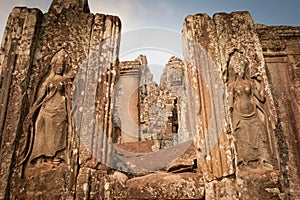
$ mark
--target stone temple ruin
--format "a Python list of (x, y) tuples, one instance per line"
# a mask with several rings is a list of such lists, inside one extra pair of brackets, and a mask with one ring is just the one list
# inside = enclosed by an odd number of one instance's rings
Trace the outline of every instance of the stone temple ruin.
[(248, 12), (220, 13), (210, 17), (204, 14), (186, 16), (182, 29), (184, 59), (171, 57), (164, 70), (159, 84), (154, 82), (144, 54), (131, 61), (119, 61), (121, 22), (117, 16), (90, 13), (87, 0), (53, 0), (48, 12), (44, 14), (39, 10), (19, 7), (13, 9), (8, 19), (1, 47), (0, 60), (0, 199), (300, 199), (300, 27), (278, 26), (269, 26), (254, 24)]

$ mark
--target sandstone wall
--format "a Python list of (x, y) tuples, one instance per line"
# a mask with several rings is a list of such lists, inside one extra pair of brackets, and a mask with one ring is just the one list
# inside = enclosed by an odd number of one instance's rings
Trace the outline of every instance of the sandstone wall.
[(138, 107), (139, 91), (139, 81), (141, 62), (137, 61), (128, 61), (120, 63), (120, 77), (117, 85), (118, 89), (117, 102), (117, 109), (116, 113), (119, 115), (121, 123), (121, 134), (120, 139), (118, 143), (136, 142), (140, 140), (139, 131), (139, 111)]
[(299, 182), (300, 170), (299, 172), (300, 162), (299, 154), (300, 150), (299, 147), (300, 119), (299, 115), (300, 111), (299, 103), (300, 89), (300, 44), (299, 40), (300, 36), (300, 27), (276, 26), (272, 27), (263, 25), (256, 25), (256, 29), (261, 43), (269, 80), (272, 85), (272, 94), (274, 97), (279, 122), (277, 126), (277, 132), (279, 139), (281, 169), (284, 177), (284, 182), (292, 199), (296, 199), (300, 198), (299, 189), (300, 184)]

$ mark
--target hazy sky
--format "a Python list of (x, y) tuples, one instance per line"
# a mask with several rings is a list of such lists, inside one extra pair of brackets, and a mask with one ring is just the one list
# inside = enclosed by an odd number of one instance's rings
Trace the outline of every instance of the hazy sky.
[[(151, 69), (154, 73), (158, 73), (171, 55), (181, 56), (181, 45), (180, 34), (183, 22), (186, 16), (198, 13), (208, 13), (211, 17), (214, 13), (221, 12), (229, 12), (246, 10), (250, 12), (255, 23), (259, 23), (269, 25), (285, 25), (300, 26), (300, 0), (207, 0), (89, 0), (90, 9), (92, 13), (101, 13), (115, 15), (121, 17), (123, 35), (122, 35), (120, 56), (121, 60), (135, 59), (140, 53), (147, 54)], [(52, 0), (0, 0), (1, 9), (0, 18), (0, 40), (1, 40), (8, 16), (14, 6), (22, 6), (38, 8), (46, 13)], [(158, 41), (157, 42), (157, 38), (162, 38)], [(146, 39), (148, 42), (144, 43)]]

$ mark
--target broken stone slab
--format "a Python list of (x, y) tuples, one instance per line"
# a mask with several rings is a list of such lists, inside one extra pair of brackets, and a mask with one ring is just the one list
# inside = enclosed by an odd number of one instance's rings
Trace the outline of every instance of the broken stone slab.
[(204, 183), (201, 175), (197, 173), (182, 173), (178, 174), (166, 173), (154, 173), (141, 177), (130, 179), (126, 184), (128, 194), (128, 198), (135, 198), (140, 199), (138, 198), (149, 199), (203, 199), (205, 190)]
[[(191, 145), (192, 141), (190, 141), (172, 147), (155, 152), (145, 153), (132, 153), (117, 147), (115, 147), (117, 153), (115, 154), (117, 162), (114, 167), (115, 168), (120, 171), (132, 173), (136, 175), (141, 175), (160, 170), (164, 170), (165, 168), (183, 155)], [(117, 166), (123, 166), (122, 170)]]
[(178, 160), (174, 163), (173, 163), (170, 165), (166, 167), (166, 171), (169, 172), (177, 173), (184, 172), (193, 172), (195, 167), (195, 163), (194, 160)]

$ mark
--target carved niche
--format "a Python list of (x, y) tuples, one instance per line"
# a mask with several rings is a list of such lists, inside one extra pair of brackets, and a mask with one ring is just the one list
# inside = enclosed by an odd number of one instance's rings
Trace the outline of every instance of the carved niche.
[(241, 52), (236, 50), (231, 54), (227, 69), (228, 93), (228, 105), (231, 117), (233, 134), (235, 139), (235, 143), (237, 166), (241, 169), (248, 167), (252, 168), (267, 167), (272, 168), (275, 163), (272, 151), (273, 147), (269, 120), (265, 105), (266, 99), (264, 81), (262, 76), (255, 65), (250, 65), (249, 59)]
[(67, 108), (70, 103), (70, 98), (71, 94), (67, 94), (69, 90), (67, 85), (69, 80), (74, 77), (75, 72), (72, 68), (70, 71), (71, 65), (71, 60), (65, 49), (60, 49), (52, 58), (50, 63), (48, 72), (40, 83), (36, 91), (35, 99), (24, 122), (23, 128), (24, 134), (27, 138), (26, 146), (22, 152), (22, 160), (20, 164), (27, 162), (31, 164), (51, 163), (56, 165), (66, 160), (65, 150), (67, 145), (68, 125), (68, 117), (69, 113)]

